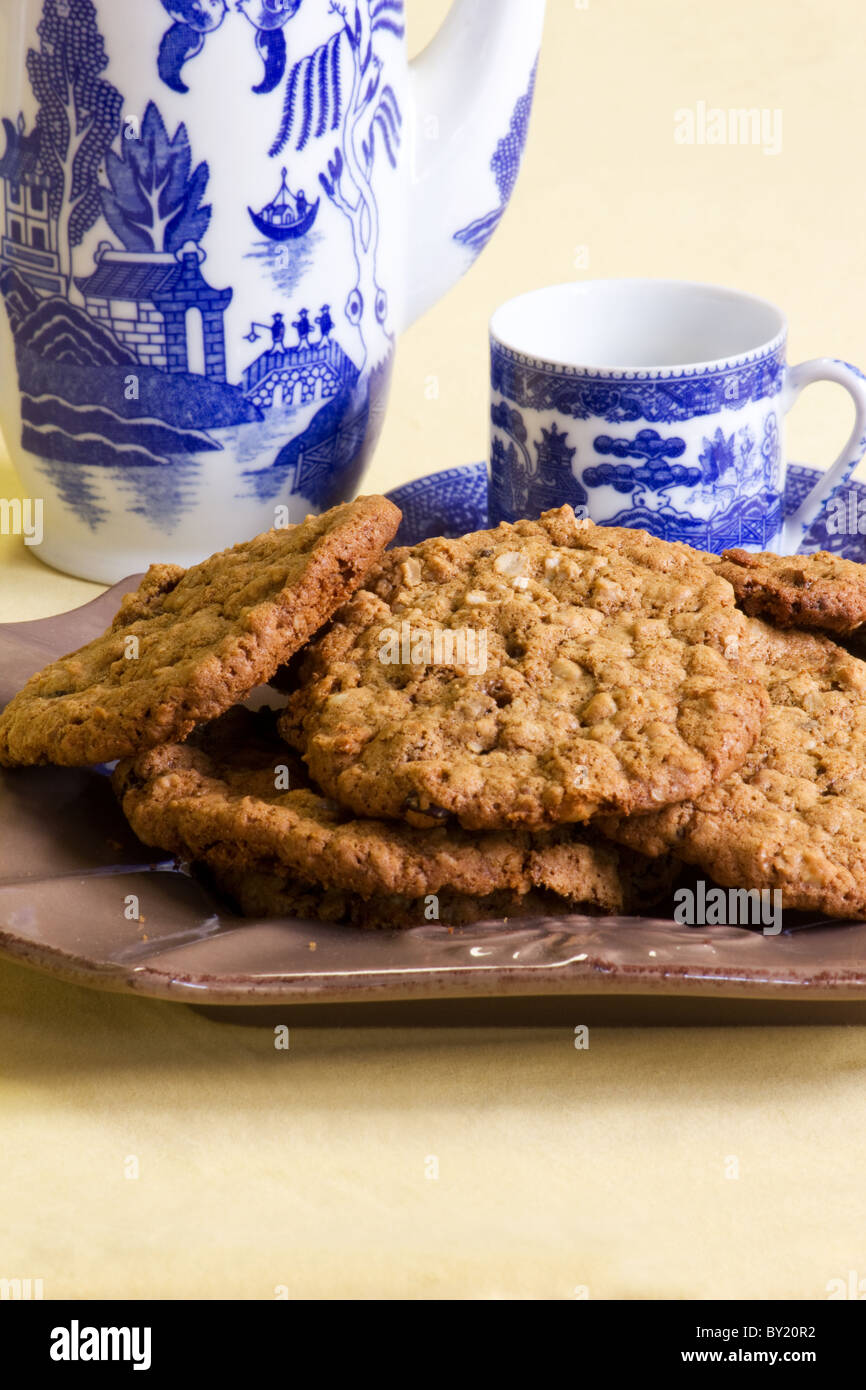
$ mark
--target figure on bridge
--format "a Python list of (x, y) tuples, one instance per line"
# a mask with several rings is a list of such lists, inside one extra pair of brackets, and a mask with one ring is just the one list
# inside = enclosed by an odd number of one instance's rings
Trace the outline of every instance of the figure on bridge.
[(283, 313), (277, 312), (272, 315), (272, 322), (268, 325), (254, 320), (251, 324), (250, 332), (244, 336), (246, 341), (251, 342), (258, 341), (260, 336), (257, 330), (262, 329), (271, 333), (272, 341), (269, 351), (273, 353), (280, 353), (285, 352), (285, 325)]
[(315, 320), (320, 330), (320, 342), (323, 343), (328, 340), (335, 325), (330, 313), (330, 305), (324, 304), (320, 313)]
[[(320, 336), (314, 343), (309, 340), (314, 328), (307, 309), (301, 310), (294, 326), (298, 333), (298, 344), (285, 346), (283, 316), (275, 313), (270, 329), (272, 344), (251, 363), (244, 372), (243, 392), (258, 410), (269, 410), (276, 404), (283, 408), (295, 409), (330, 399), (358, 381), (358, 370), (332, 335), (335, 327), (328, 305), (324, 305), (315, 320)], [(254, 341), (260, 336), (255, 329), (265, 327), (254, 324), (247, 341)]]
[(298, 335), (298, 348), (304, 348), (309, 347), (309, 341), (312, 328), (307, 308), (302, 308), (299, 313), (299, 318), (292, 323)]

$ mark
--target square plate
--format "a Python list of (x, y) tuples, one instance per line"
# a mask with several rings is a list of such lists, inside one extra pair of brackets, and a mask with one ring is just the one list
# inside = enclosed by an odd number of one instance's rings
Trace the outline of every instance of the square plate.
[[(289, 919), (259, 920), (235, 917), (193, 876), (136, 840), (115, 802), (105, 770), (46, 768), (0, 771), (0, 953), (76, 983), (203, 1005), (336, 1005), (398, 1001), (635, 996), (683, 999), (809, 1001), (824, 1004), (866, 1000), (866, 923), (844, 923), (792, 913), (779, 937), (735, 927), (686, 927), (668, 918), (599, 918), (576, 914), (450, 929), (435, 924), (399, 932), (376, 932)], [(34, 622), (0, 625), (0, 708), (40, 666), (103, 632), (124, 593), (138, 582), (131, 578), (72, 613)]]

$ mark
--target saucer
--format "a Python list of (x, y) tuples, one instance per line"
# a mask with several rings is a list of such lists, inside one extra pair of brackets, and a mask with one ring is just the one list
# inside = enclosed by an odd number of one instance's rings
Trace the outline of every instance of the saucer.
[[(488, 527), (488, 476), (486, 463), (476, 463), (431, 474), (397, 488), (388, 494), (404, 513), (404, 520), (397, 538), (397, 544), (413, 544), (435, 535), (457, 536)], [(816, 520), (800, 548), (802, 553), (818, 550), (826, 550), (857, 562), (866, 562), (866, 534), (834, 534), (828, 531), (826, 512)], [(788, 464), (784, 513), (786, 517), (794, 513), (819, 479), (820, 471), (800, 464)], [(856, 504), (856, 511), (849, 500), (848, 509), (851, 514), (863, 517), (866, 527), (866, 483), (848, 482), (846, 491)]]

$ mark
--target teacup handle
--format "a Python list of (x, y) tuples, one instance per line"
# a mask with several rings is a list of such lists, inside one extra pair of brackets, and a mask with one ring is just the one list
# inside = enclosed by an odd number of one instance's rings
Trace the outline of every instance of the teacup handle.
[(856, 410), (854, 426), (845, 447), (835, 462), (827, 469), (796, 511), (785, 522), (780, 535), (780, 553), (792, 554), (797, 552), (806, 534), (827, 501), (847, 481), (866, 451), (866, 377), (854, 366), (837, 359), (817, 358), (797, 365), (789, 370), (783, 392), (782, 407), (786, 415), (807, 386), (819, 381), (829, 381), (842, 385), (852, 397)]

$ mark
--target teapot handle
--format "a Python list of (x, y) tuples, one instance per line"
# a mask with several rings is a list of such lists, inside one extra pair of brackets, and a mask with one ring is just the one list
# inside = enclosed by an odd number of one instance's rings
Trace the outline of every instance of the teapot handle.
[(410, 234), (406, 326), (432, 306), (468, 270), (496, 230), (514, 189), (527, 135), (546, 0), (456, 0), (440, 30), (411, 66), (413, 136), (409, 220)]

